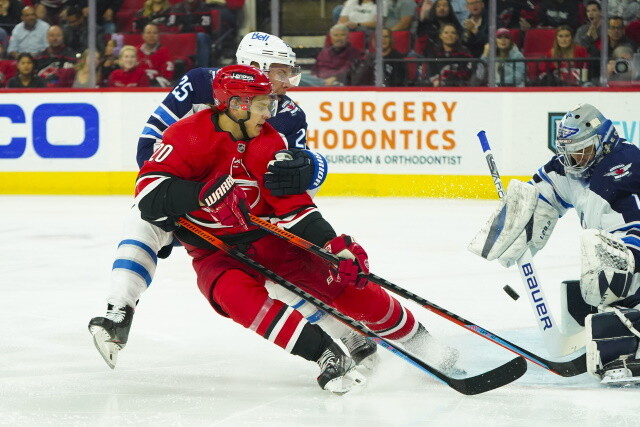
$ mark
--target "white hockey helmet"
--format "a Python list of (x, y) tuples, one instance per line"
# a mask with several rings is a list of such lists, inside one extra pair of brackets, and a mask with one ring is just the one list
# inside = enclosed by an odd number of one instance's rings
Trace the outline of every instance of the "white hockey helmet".
[(617, 141), (618, 137), (611, 120), (606, 119), (600, 111), (590, 104), (581, 104), (565, 114), (556, 131), (556, 150), (559, 158), (567, 172), (577, 175), (581, 175), (587, 171), (601, 159), (606, 146)]
[(296, 60), (296, 56), (291, 47), (278, 37), (266, 33), (258, 32), (251, 32), (244, 36), (239, 45), (236, 53), (237, 63), (250, 66), (253, 63), (257, 63), (262, 71), (269, 72), (272, 64), (283, 64), (291, 67), (291, 72), (285, 76), (292, 85), (297, 85), (300, 79), (300, 68), (295, 65)]

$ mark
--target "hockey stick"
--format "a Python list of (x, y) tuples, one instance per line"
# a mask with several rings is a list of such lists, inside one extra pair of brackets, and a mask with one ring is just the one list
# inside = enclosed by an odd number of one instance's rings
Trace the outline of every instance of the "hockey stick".
[[(575, 359), (564, 362), (556, 362), (545, 359), (520, 347), (465, 319), (415, 294), (372, 273), (364, 276), (369, 280), (398, 295), (415, 302), (430, 311), (474, 333), (495, 343), (560, 376), (569, 377), (581, 374), (586, 372), (586, 356), (582, 355)], [(252, 214), (250, 218), (252, 223), (290, 242), (295, 245), (312, 253), (332, 263), (338, 263), (340, 258), (318, 246), (311, 243)]]
[(371, 338), (378, 344), (449, 386), (460, 393), (467, 395), (473, 395), (492, 390), (512, 382), (522, 376), (526, 371), (527, 365), (522, 357), (518, 357), (494, 369), (476, 376), (459, 379), (453, 378), (445, 374), (390, 342), (382, 338), (362, 324), (341, 313), (332, 307), (308, 293), (271, 271), (243, 253), (225, 243), (220, 239), (187, 220), (181, 217), (178, 222), (179, 224), (237, 260), (253, 269), (262, 275), (322, 309), (362, 334)]
[[(531, 250), (527, 249), (517, 262), (518, 270), (530, 304), (547, 348), (552, 356), (564, 356), (580, 350), (585, 345), (584, 330), (573, 334), (567, 334), (560, 330), (559, 324), (555, 320), (551, 312), (550, 307), (544, 294), (541, 281), (533, 264)], [(499, 197), (502, 201), (505, 196), (501, 179), (484, 130), (477, 134)]]

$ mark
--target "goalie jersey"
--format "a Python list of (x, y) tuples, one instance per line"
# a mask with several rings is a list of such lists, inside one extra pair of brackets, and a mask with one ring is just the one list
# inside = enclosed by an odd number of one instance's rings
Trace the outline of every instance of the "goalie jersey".
[[(592, 169), (588, 177), (579, 177), (566, 173), (562, 164), (556, 155), (534, 175), (530, 182), (538, 188), (540, 198), (555, 208), (561, 217), (571, 208), (575, 208), (583, 229), (597, 229), (609, 232), (620, 238), (633, 253), (637, 268), (640, 264), (640, 150), (634, 145), (620, 138)], [(636, 299), (640, 304), (640, 295), (627, 297)]]
[[(207, 108), (215, 102), (213, 97), (212, 82), (218, 68), (196, 68), (187, 72), (173, 89), (158, 106), (149, 118), (139, 138), (136, 158), (139, 168), (150, 158), (154, 150), (154, 145), (160, 142), (166, 129), (175, 122), (189, 115)], [(267, 120), (287, 141), (288, 148), (307, 149), (306, 140), (307, 124), (305, 112), (293, 101), (287, 95), (279, 96), (277, 115)], [(313, 153), (318, 157), (318, 153)]]

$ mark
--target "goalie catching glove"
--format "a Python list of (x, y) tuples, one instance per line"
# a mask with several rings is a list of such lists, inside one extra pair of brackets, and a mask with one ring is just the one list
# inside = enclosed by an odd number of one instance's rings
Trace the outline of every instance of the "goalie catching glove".
[(211, 180), (204, 184), (199, 194), (199, 200), (204, 210), (210, 213), (215, 221), (224, 226), (233, 227), (240, 227), (248, 231), (247, 217), (249, 210), (247, 206), (245, 192), (239, 187), (235, 183), (233, 179), (230, 175), (224, 175), (217, 179)]
[(635, 261), (631, 250), (619, 239), (612, 234), (599, 230), (589, 229), (584, 231), (581, 237), (581, 247), (582, 261), (580, 285), (582, 295), (586, 303), (595, 306), (603, 305), (607, 306), (621, 300), (634, 293), (638, 288), (638, 282), (633, 280), (635, 269)]
[(510, 184), (505, 198), (498, 209), (494, 212), (488, 221), (473, 239), (468, 248), (472, 252), (490, 261), (496, 259), (506, 267), (515, 264), (528, 248), (534, 254), (545, 246), (558, 219), (558, 212), (550, 205), (538, 197), (539, 193), (536, 187), (518, 180), (512, 180)]
[(332, 239), (324, 245), (325, 249), (341, 258), (340, 262), (337, 266), (331, 265), (331, 279), (341, 284), (354, 286), (358, 289), (364, 288), (368, 282), (366, 278), (362, 277), (359, 273), (365, 275), (369, 273), (369, 269), (368, 256), (365, 250), (349, 236), (343, 234)]

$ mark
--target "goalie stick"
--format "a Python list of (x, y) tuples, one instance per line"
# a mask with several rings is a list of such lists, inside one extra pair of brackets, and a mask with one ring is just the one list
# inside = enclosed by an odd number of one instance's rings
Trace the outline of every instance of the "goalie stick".
[(526, 373), (527, 365), (523, 357), (517, 357), (498, 367), (484, 373), (471, 377), (458, 379), (446, 375), (430, 365), (376, 334), (361, 323), (352, 319), (273, 272), (238, 250), (228, 245), (218, 238), (192, 223), (184, 218), (179, 218), (178, 223), (187, 229), (239, 261), (253, 269), (265, 277), (271, 280), (334, 316), (344, 323), (362, 334), (371, 338), (378, 344), (462, 394), (473, 395), (489, 391), (510, 383)]
[[(571, 334), (561, 331), (560, 326), (555, 320), (551, 312), (549, 304), (544, 294), (541, 281), (532, 260), (533, 256), (529, 248), (517, 262), (518, 270), (527, 296), (548, 351), (554, 357), (564, 356), (580, 350), (585, 345), (584, 330)], [(499, 197), (502, 201), (505, 196), (502, 183), (485, 131), (481, 131), (477, 134)]]
[[(405, 289), (370, 272), (365, 278), (404, 298), (415, 302), (430, 311), (448, 320), (525, 358), (535, 364), (560, 376), (569, 377), (581, 374), (586, 372), (586, 358), (584, 354), (572, 360), (561, 362), (550, 361), (524, 349), (477, 325)], [(274, 225), (267, 221), (254, 215), (249, 215), (252, 223), (288, 241), (293, 244), (314, 254), (332, 263), (339, 263), (339, 258), (335, 255), (318, 246)]]

